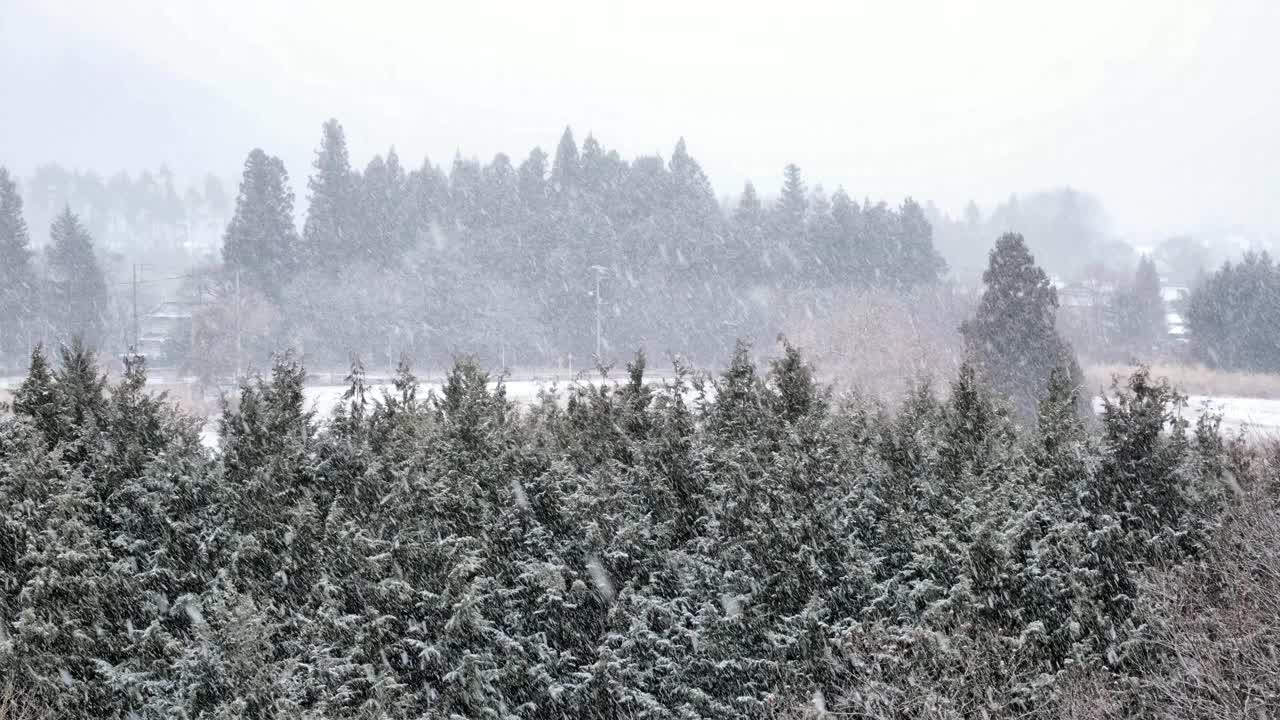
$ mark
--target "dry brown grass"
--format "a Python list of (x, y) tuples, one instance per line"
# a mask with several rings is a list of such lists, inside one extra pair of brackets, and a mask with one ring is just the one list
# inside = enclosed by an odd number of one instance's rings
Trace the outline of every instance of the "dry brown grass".
[(1152, 703), (1168, 710), (1172, 718), (1244, 718), (1267, 717), (1280, 706), (1280, 515), (1271, 498), (1247, 497), (1228, 516), (1223, 537), (1214, 545), (1206, 562), (1155, 577), (1145, 589), (1151, 646), (1165, 659), (1161, 671), (1144, 680), (1145, 690)]
[(21, 693), (15, 690), (12, 681), (7, 681), (0, 690), (0, 720), (34, 720), (50, 716), (46, 713), (39, 712), (32, 704), (28, 703)]
[[(1197, 365), (1151, 365), (1152, 377), (1165, 378), (1183, 393), (1197, 395), (1280, 399), (1280, 375), (1234, 372), (1216, 370)], [(1086, 370), (1086, 387), (1093, 391), (1110, 387), (1113, 377), (1127, 378), (1136, 368), (1132, 366), (1116, 364), (1090, 365)]]
[(959, 330), (960, 323), (972, 315), (976, 299), (945, 288), (929, 288), (906, 292), (871, 291), (839, 293), (829, 302), (828, 311), (818, 318), (798, 311), (785, 319), (782, 325), (787, 336), (816, 366), (823, 379), (834, 382), (841, 388), (854, 388), (870, 397), (891, 403), (899, 401), (914, 383), (926, 377), (942, 383), (949, 382), (957, 373), (963, 354), (963, 345)]
[(147, 391), (155, 395), (166, 392), (168, 402), (175, 405), (186, 414), (202, 417), (207, 417), (214, 408), (210, 406), (197, 383), (156, 383), (147, 385)]

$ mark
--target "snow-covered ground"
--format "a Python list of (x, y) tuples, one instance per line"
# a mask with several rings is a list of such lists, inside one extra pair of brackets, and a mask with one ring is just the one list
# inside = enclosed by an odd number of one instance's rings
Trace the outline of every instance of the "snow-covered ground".
[[(1233, 434), (1242, 430), (1252, 437), (1280, 437), (1280, 399), (1191, 395), (1188, 400), (1187, 417), (1192, 421), (1205, 409), (1222, 414), (1224, 431)], [(559, 388), (562, 392), (571, 384), (566, 381), (534, 380), (506, 380), (505, 385), (507, 397), (520, 405), (532, 404), (543, 389)], [(322, 419), (330, 415), (341, 399), (346, 389), (346, 385), (318, 385), (307, 387), (304, 392), (308, 407), (316, 412), (318, 418)], [(211, 418), (202, 434), (203, 442), (211, 448), (217, 445), (216, 418)], [(425, 383), (419, 386), (419, 397), (424, 399), (429, 391), (440, 392), (440, 383)], [(0, 388), (11, 389), (21, 382), (22, 377), (0, 378)], [(383, 389), (391, 390), (390, 385), (373, 385), (373, 397), (380, 397)], [(662, 382), (664, 378), (655, 376), (650, 378), (649, 382)], [(1100, 400), (1095, 400), (1095, 406), (1100, 407)]]
[[(1222, 430), (1228, 434), (1233, 435), (1241, 431), (1254, 438), (1280, 437), (1280, 400), (1272, 399), (1190, 395), (1184, 415), (1187, 420), (1194, 423), (1203, 412), (1213, 412), (1219, 414), (1222, 419)], [(1102, 403), (1100, 398), (1095, 398), (1095, 409), (1101, 411)]]
[[(318, 417), (322, 418), (328, 416), (342, 400), (342, 396), (348, 390), (346, 385), (325, 385), (304, 388), (304, 396), (307, 407), (315, 411)], [(509, 380), (504, 383), (506, 397), (520, 405), (528, 405), (533, 403), (541, 390), (557, 387), (556, 383), (531, 380)], [(442, 385), (438, 383), (423, 383), (418, 386), (418, 398), (426, 398), (429, 392), (441, 393)], [(394, 392), (393, 386), (388, 385), (372, 385), (367, 399), (381, 398), (383, 391)], [(562, 392), (567, 386), (564, 382), (558, 385)], [(490, 384), (491, 390), (496, 384)]]
[(1262, 436), (1280, 436), (1280, 400), (1273, 400), (1256, 398), (1193, 396), (1188, 399), (1188, 411), (1197, 414), (1207, 409), (1222, 414), (1224, 430), (1232, 432), (1242, 429), (1249, 433), (1255, 433)]
[[(556, 390), (563, 399), (568, 389), (573, 383), (565, 381), (540, 380), (507, 380), (503, 383), (506, 397), (522, 407), (536, 403), (540, 392)], [(304, 388), (304, 400), (307, 408), (315, 412), (317, 419), (321, 421), (330, 416), (340, 403), (347, 389), (347, 385), (317, 385)], [(202, 442), (208, 447), (217, 448), (217, 417), (212, 417), (202, 431)], [(418, 399), (425, 399), (431, 391), (439, 394), (442, 390), (442, 383), (423, 383), (418, 385)], [(381, 398), (384, 390), (389, 393), (395, 391), (391, 385), (376, 384), (370, 386), (369, 401)], [(663, 382), (665, 378), (658, 376), (646, 377), (647, 384), (655, 384)], [(622, 383), (622, 377), (613, 378), (609, 381)], [(594, 379), (576, 381), (580, 383), (599, 381)], [(496, 388), (496, 383), (490, 383), (490, 390)]]
[[(1221, 413), (1223, 420), (1223, 430), (1231, 435), (1241, 430), (1253, 437), (1280, 437), (1280, 400), (1253, 398), (1189, 396), (1186, 417), (1193, 422), (1204, 411)], [(316, 412), (318, 418), (322, 419), (330, 415), (341, 401), (347, 386), (335, 385), (310, 386), (304, 390), (307, 406)], [(521, 406), (534, 403), (543, 389), (559, 388), (562, 396), (567, 384), (535, 380), (513, 380), (505, 383), (507, 397)], [(205, 444), (212, 448), (217, 446), (216, 419), (212, 419), (202, 434)], [(419, 385), (419, 397), (424, 399), (429, 391), (440, 392), (441, 386), (437, 382)], [(377, 385), (372, 387), (372, 397), (380, 397), (383, 389), (391, 390), (390, 386)], [(1095, 406), (1101, 409), (1101, 399), (1096, 399)], [(649, 382), (661, 382), (662, 378), (653, 378)]]

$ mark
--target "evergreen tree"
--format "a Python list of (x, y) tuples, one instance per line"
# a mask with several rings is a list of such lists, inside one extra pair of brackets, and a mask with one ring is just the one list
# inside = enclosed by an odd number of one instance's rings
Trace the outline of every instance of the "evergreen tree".
[(859, 282), (858, 268), (863, 252), (861, 245), (861, 211), (858, 204), (840, 187), (833, 195), (831, 201), (831, 216), (834, 223), (832, 245), (828, 250), (831, 276), (838, 285), (848, 286), (855, 285)]
[[(1226, 502), (1223, 482), (1264, 491), (1269, 458), (1242, 445), (1232, 449), (1209, 418), (1189, 436), (1183, 399), (1143, 369), (1109, 395), (1099, 432), (1078, 417), (1079, 387), (1064, 366), (1051, 371), (1034, 430), (1019, 431), (973, 365), (963, 365), (944, 402), (917, 386), (896, 413), (852, 400), (835, 403), (798, 350), (783, 341), (781, 355), (761, 375), (742, 344), (711, 392), (679, 363), (672, 380), (654, 386), (639, 354), (621, 381), (576, 385), (564, 397), (550, 391), (521, 413), (475, 361), (456, 362), (439, 391), (417, 398), (418, 381), (402, 362), (391, 389), (377, 397), (359, 361), (353, 361), (341, 407), (323, 424), (306, 407), (303, 368), (285, 358), (267, 379), (247, 383), (223, 412), (221, 452), (202, 450), (194, 422), (148, 391), (141, 358), (126, 358), (121, 381), (109, 385), (82, 343), (65, 348), (55, 371), (38, 350), (9, 416), (0, 417), (0, 671), (30, 709), (77, 717), (326, 717), (477, 716), (769, 718), (808, 711), (889, 717), (1058, 717), (1079, 694), (1081, 681), (1116, 684), (1119, 700), (1146, 699), (1166, 660), (1147, 637), (1171, 616), (1138, 614), (1167, 595), (1147, 581), (1150, 566), (1195, 569), (1258, 549), (1223, 528), (1257, 527), (1239, 511), (1251, 496)], [(1261, 640), (1245, 647), (1254, 659), (1269, 657)], [(1178, 597), (1174, 615), (1200, 617)]]
[(1201, 361), (1215, 367), (1256, 372), (1280, 372), (1280, 304), (1275, 301), (1280, 295), (1280, 268), (1266, 252), (1246, 254), (1238, 264), (1226, 263), (1193, 291), (1188, 303), (1187, 316), (1193, 350)]
[(804, 272), (806, 283), (818, 287), (830, 287), (835, 281), (835, 273), (839, 260), (839, 228), (835, 220), (832, 201), (828, 200), (821, 186), (816, 186), (811, 197), (811, 204), (806, 221), (806, 233), (808, 241), (804, 258)]
[(12, 407), (15, 413), (30, 418), (34, 426), (43, 436), (49, 447), (54, 447), (66, 437), (63, 421), (63, 410), (57, 390), (54, 386), (54, 377), (42, 345), (38, 344), (31, 351), (30, 362), (27, 374), (16, 391)]
[(472, 159), (464, 159), (459, 153), (455, 157), (449, 177), (450, 191), (450, 204), (455, 222), (461, 227), (476, 229), (488, 227), (490, 223), (485, 214), (482, 199), (482, 173), (479, 161)]
[(808, 194), (802, 179), (799, 167), (790, 163), (785, 169), (784, 183), (780, 196), (771, 212), (771, 230), (770, 235), (771, 265), (776, 277), (783, 278), (790, 284), (796, 277), (802, 277), (803, 257), (808, 243), (805, 234), (805, 221), (808, 210)]
[(48, 305), (50, 322), (57, 337), (67, 340), (77, 336), (91, 346), (96, 346), (104, 341), (105, 321), (108, 311), (107, 289), (105, 279), (95, 254), (92, 239), (78, 218), (68, 207), (55, 220), (51, 228), (51, 245), (46, 249), (50, 287)]
[(892, 287), (897, 279), (891, 269), (896, 253), (894, 231), (897, 220), (893, 212), (883, 201), (875, 204), (864, 202), (856, 247), (860, 251), (857, 255), (857, 267), (855, 276), (862, 285), (873, 287)]
[(934, 249), (932, 228), (921, 206), (913, 200), (909, 198), (904, 201), (898, 215), (899, 232), (897, 245), (896, 272), (897, 284), (908, 287), (936, 282), (946, 269), (946, 263)]
[(389, 150), (385, 160), (379, 155), (374, 155), (361, 178), (362, 260), (383, 267), (392, 267), (400, 259), (405, 248), (403, 242), (405, 237), (404, 226), (408, 220), (407, 180), (394, 147)]
[(1139, 262), (1131, 285), (1118, 293), (1115, 300), (1118, 328), (1124, 341), (1137, 352), (1148, 354), (1159, 346), (1166, 333), (1165, 313), (1160, 281), (1154, 261), (1147, 256), (1143, 256)]
[(581, 166), (579, 152), (570, 127), (566, 127), (558, 144), (549, 179), (551, 189), (557, 196), (568, 197), (575, 196), (579, 189)]
[(280, 158), (267, 156), (261, 149), (253, 149), (246, 159), (233, 217), (224, 234), (222, 251), (223, 261), (229, 270), (240, 273), (244, 284), (278, 301), (282, 289), (298, 269), (299, 241), (294, 223), (293, 194), (287, 173)]
[(1024, 420), (1033, 418), (1052, 371), (1057, 366), (1073, 367), (1075, 376), (1080, 374), (1070, 347), (1057, 333), (1055, 326), (1058, 303), (1056, 292), (1043, 270), (1038, 267), (1020, 235), (1007, 234), (1000, 237), (990, 255), (989, 266), (982, 277), (986, 287), (974, 318), (961, 326), (967, 355), (994, 389), (1009, 399)]
[(313, 167), (314, 171), (308, 181), (309, 197), (308, 211), (303, 230), (303, 250), (301, 256), (306, 268), (334, 272), (360, 257), (357, 253), (361, 243), (359, 221), (359, 199), (357, 178), (351, 170), (344, 130), (335, 118), (324, 123), (321, 142)]
[(23, 204), (15, 183), (6, 168), (0, 166), (0, 364), (16, 360), (30, 343), (34, 323), (30, 320), (37, 314), (40, 305), (38, 297), (38, 286), (31, 261), (30, 240), (23, 212)]
[(440, 169), (432, 165), (428, 159), (424, 159), (422, 167), (410, 173), (406, 180), (406, 210), (399, 240), (400, 246), (407, 252), (423, 244), (438, 245), (437, 238), (441, 227), (448, 222), (450, 207), (448, 179)]
[(498, 153), (483, 170), (481, 188), (481, 204), (483, 213), (489, 225), (501, 228), (511, 228), (521, 220), (520, 195), (518, 174), (507, 154)]
[(535, 214), (542, 212), (546, 204), (549, 191), (547, 184), (547, 155), (539, 148), (535, 147), (521, 164), (518, 171), (519, 194), (522, 204), (527, 212)]
[(763, 265), (768, 253), (766, 245), (765, 230), (766, 218), (761, 201), (752, 183), (747, 181), (731, 219), (731, 227), (734, 241), (734, 245), (729, 254), (729, 267), (734, 275), (741, 282), (752, 284), (763, 282), (768, 275)]
[(611, 185), (614, 180), (611, 176), (607, 155), (598, 140), (589, 133), (583, 142), (579, 163), (581, 183), (584, 190), (598, 205), (603, 206), (604, 201), (611, 190)]
[(700, 279), (717, 269), (716, 264), (723, 256), (721, 225), (721, 214), (709, 181), (698, 163), (688, 153), (685, 142), (682, 137), (676, 144), (669, 163), (670, 190), (672, 199), (671, 217), (674, 222), (670, 238), (675, 247), (677, 265), (688, 267), (687, 276)]

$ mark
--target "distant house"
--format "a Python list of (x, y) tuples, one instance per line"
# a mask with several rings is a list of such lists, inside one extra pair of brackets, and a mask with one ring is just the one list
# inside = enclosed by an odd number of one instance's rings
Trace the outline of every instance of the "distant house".
[(170, 358), (165, 354), (171, 350), (175, 342), (184, 344), (189, 341), (194, 330), (193, 317), (196, 308), (195, 304), (167, 300), (139, 319), (138, 347), (134, 350), (148, 359), (148, 365), (161, 366), (176, 362), (176, 358)]
[(1189, 330), (1184, 316), (1187, 300), (1190, 294), (1190, 290), (1184, 286), (1162, 285), (1161, 295), (1164, 302), (1166, 331), (1170, 340), (1177, 342), (1186, 342), (1189, 338)]
[(1070, 283), (1055, 282), (1060, 307), (1081, 309), (1104, 308), (1108, 306), (1117, 288), (1112, 283), (1095, 280), (1086, 280)]

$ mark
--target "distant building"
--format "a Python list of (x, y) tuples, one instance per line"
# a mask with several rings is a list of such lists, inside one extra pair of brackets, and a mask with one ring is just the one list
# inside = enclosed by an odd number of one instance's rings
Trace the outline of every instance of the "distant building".
[(1112, 297), (1116, 291), (1116, 286), (1112, 283), (1096, 280), (1085, 280), (1071, 283), (1055, 282), (1060, 307), (1081, 309), (1102, 308), (1109, 306)]
[(138, 346), (134, 351), (148, 359), (148, 366), (164, 366), (176, 363), (177, 359), (168, 356), (175, 344), (186, 345), (190, 343), (194, 329), (193, 316), (197, 304), (172, 301), (165, 301), (139, 320)]
[(1170, 340), (1181, 343), (1189, 340), (1189, 330), (1184, 315), (1188, 298), (1190, 294), (1190, 289), (1183, 286), (1161, 285), (1161, 295), (1164, 302), (1166, 331)]

